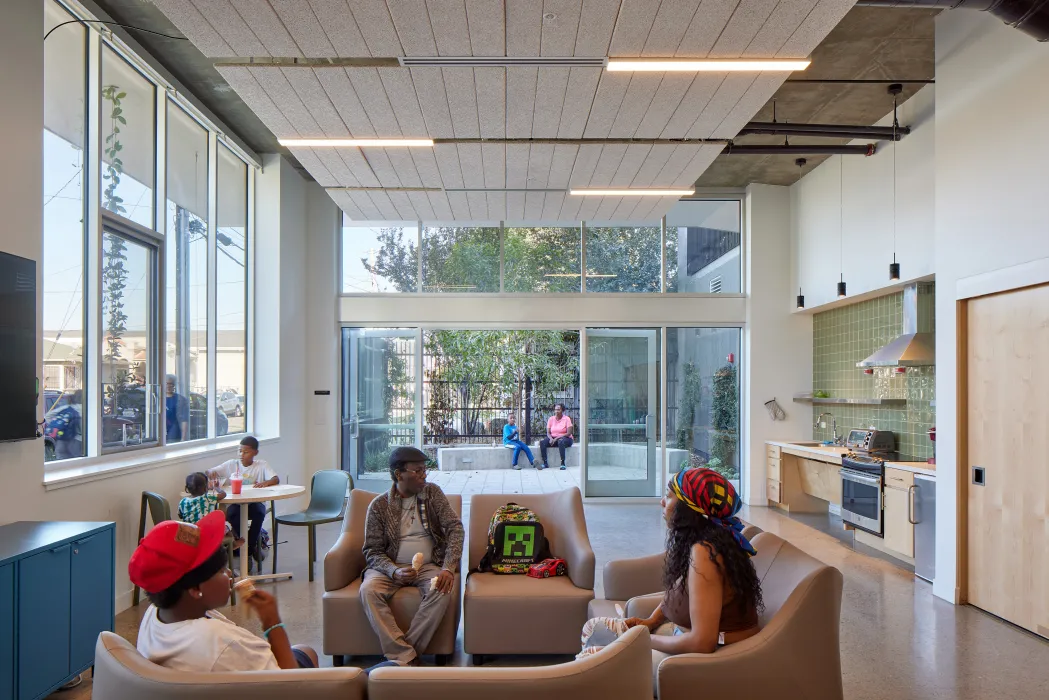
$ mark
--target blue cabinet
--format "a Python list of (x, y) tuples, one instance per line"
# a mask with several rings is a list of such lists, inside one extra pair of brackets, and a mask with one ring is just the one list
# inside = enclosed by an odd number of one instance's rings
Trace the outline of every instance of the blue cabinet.
[(40, 700), (93, 664), (95, 642), (100, 631), (113, 629), (114, 605), (114, 527), (112, 523), (20, 522), (0, 527), (0, 700)]
[(61, 637), (56, 638), (56, 631), (68, 629), (70, 617), (70, 545), (66, 543), (36, 554), (19, 561), (18, 591), (18, 616), (19, 700), (30, 700), (49, 690), (55, 678), (60, 678), (69, 675), (69, 645), (61, 643)]
[(101, 631), (112, 629), (113, 623), (114, 587), (113, 540), (106, 532), (71, 543), (71, 564), (70, 664), (71, 668), (84, 668), (93, 664), (95, 643)]
[(15, 608), (14, 593), (15, 589), (14, 574), (14, 564), (0, 565), (0, 700), (12, 700), (15, 696), (14, 678), (15, 662)]

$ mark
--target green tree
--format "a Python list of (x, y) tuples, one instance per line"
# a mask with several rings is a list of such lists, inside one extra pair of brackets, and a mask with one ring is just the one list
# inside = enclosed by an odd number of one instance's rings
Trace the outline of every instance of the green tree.
[(738, 416), (739, 418), (737, 371), (735, 366), (730, 364), (720, 368), (714, 373), (712, 409), (712, 420), (714, 431), (711, 448), (711, 459), (707, 466), (718, 471), (727, 478), (738, 478), (738, 471), (736, 461), (738, 438)]

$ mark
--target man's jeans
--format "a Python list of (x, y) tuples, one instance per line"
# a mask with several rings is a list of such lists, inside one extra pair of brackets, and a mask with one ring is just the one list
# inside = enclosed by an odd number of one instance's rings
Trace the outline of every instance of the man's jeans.
[[(430, 579), (437, 577), (442, 569), (432, 564), (425, 564), (421, 569), (414, 584), (402, 584), (374, 569), (366, 569), (360, 591), (360, 596), (372, 627), (378, 637), (385, 657), (404, 665), (410, 662), (425, 650), (440, 624), (451, 601), (452, 594), (442, 594), (435, 590), (430, 590)], [(422, 602), (407, 631), (403, 631), (398, 627), (388, 601), (405, 585), (415, 585), (422, 597)]]

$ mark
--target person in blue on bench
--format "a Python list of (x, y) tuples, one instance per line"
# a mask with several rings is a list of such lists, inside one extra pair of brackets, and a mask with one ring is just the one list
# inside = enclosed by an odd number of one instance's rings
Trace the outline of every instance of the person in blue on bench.
[(503, 442), (504, 446), (513, 448), (512, 463), (513, 469), (519, 470), (518, 462), (521, 452), (524, 452), (530, 465), (534, 467), (534, 457), (528, 445), (523, 442), (520, 438), (520, 433), (515, 421), (515, 417), (513, 413), (507, 414), (507, 423), (503, 428)]

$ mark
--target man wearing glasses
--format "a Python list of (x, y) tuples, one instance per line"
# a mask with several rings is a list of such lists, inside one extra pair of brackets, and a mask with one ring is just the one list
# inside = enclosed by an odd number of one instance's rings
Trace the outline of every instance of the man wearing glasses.
[[(403, 446), (394, 449), (389, 458), (389, 467), (393, 485), (388, 492), (376, 497), (368, 508), (363, 551), (367, 564), (360, 593), (369, 622), (378, 637), (386, 659), (402, 665), (419, 665), (419, 658), (440, 624), (451, 601), (454, 585), (454, 568), (461, 558), (465, 534), (463, 525), (439, 487), (426, 481), (427, 454), (416, 448)], [(390, 601), (399, 588), (415, 586), (422, 597), (419, 608), (406, 631), (399, 629), (390, 607)], [(413, 568), (417, 555), (422, 565)]]

